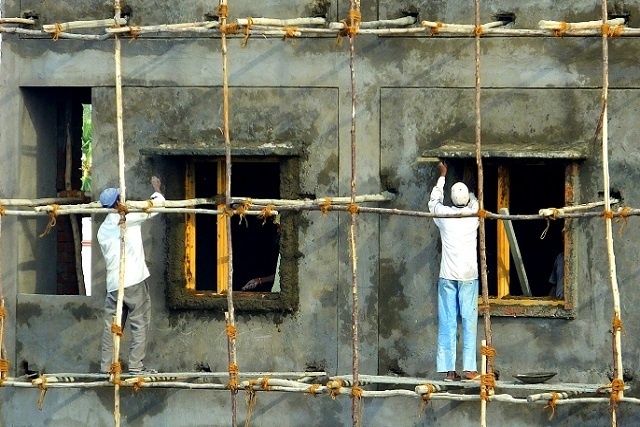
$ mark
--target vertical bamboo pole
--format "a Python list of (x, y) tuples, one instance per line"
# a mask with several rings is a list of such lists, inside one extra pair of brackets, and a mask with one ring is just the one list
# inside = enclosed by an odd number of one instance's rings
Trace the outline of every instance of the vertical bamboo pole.
[[(118, 172), (121, 203), (125, 203), (126, 199), (125, 194), (124, 155), (123, 114), (121, 63), (121, 41), (119, 35), (115, 34), (115, 71), (116, 103), (117, 138), (118, 148)], [(126, 253), (125, 242), (126, 227), (125, 214), (121, 212), (120, 231), (120, 272), (118, 293), (115, 318), (114, 322), (120, 329), (122, 325), (123, 300), (124, 293), (125, 253)], [(112, 374), (112, 378), (114, 385), (114, 423), (116, 427), (120, 427), (120, 396), (119, 392), (120, 376), (120, 369), (115, 369)], [(120, 335), (114, 332), (113, 337), (113, 363), (117, 364), (119, 360), (120, 344)], [(121, 10), (120, 0), (114, 0), (115, 17), (116, 21), (120, 18)]]
[[(233, 300), (233, 254), (231, 224), (231, 216), (225, 215), (227, 230), (228, 256), (228, 275), (227, 279), (228, 283), (227, 294), (228, 310), (225, 316), (228, 340), (228, 351), (232, 416), (232, 426), (237, 427), (237, 404), (236, 400), (237, 388), (237, 368), (236, 345), (235, 320)], [(226, 27), (228, 14), (228, 4), (227, 0), (220, 0), (219, 7), (219, 12), (221, 28), (221, 41), (223, 76), (223, 131), (225, 142), (226, 172), (226, 183), (225, 192), (227, 209), (231, 208), (231, 148), (229, 124), (229, 100), (228, 67), (227, 38), (224, 29)]]
[[(602, 0), (602, 21), (603, 25), (602, 38), (603, 73), (602, 108), (602, 160), (604, 195), (605, 212), (610, 212), (611, 208), (610, 202), (608, 146), (608, 92), (609, 80), (608, 39), (608, 32), (603, 30), (608, 18), (607, 5), (607, 0)], [(621, 325), (620, 297), (617, 279), (615, 257), (612, 232), (612, 219), (610, 215), (605, 215), (605, 224), (606, 242), (609, 265), (610, 282), (612, 290), (614, 314), (614, 319), (612, 348), (614, 363), (614, 378), (620, 381), (623, 381), (623, 371), (621, 351), (621, 329), (615, 324), (619, 321)], [(611, 412), (612, 426), (617, 427), (617, 406), (614, 402), (611, 406)], [(623, 390), (618, 391), (618, 397), (623, 398)]]
[[(360, 0), (351, 0), (349, 42), (350, 52), (351, 104), (351, 180), (350, 193), (352, 206), (355, 206), (356, 196), (356, 175), (357, 171), (356, 164), (356, 102), (355, 57), (355, 41), (356, 35), (360, 22)], [(358, 297), (357, 253), (356, 240), (357, 210), (353, 209), (351, 211), (350, 236), (350, 243), (352, 274), (352, 299), (353, 303), (352, 316), (352, 352), (353, 384), (352, 389), (357, 390), (359, 386), (359, 355), (358, 320), (359, 316)], [(360, 410), (362, 397), (352, 392), (352, 421), (354, 427), (360, 425)]]
[[(481, 150), (481, 119), (480, 102), (481, 98), (480, 47), (480, 0), (475, 0), (475, 76), (475, 120), (476, 160), (478, 171), (478, 193), (479, 207), (480, 211), (484, 211), (484, 193), (483, 182), (484, 178), (483, 173)], [(483, 308), (483, 314), (484, 318), (486, 346), (491, 347), (492, 340), (491, 333), (491, 322), (489, 309), (488, 290), (487, 268), (486, 251), (486, 236), (485, 219), (480, 215), (479, 224), (480, 264)], [(486, 400), (481, 398), (481, 426), (486, 427)], [(489, 374), (493, 373), (492, 359), (488, 358), (486, 372)], [(481, 389), (485, 395), (489, 395), (490, 390), (482, 382)]]
[[(0, 269), (0, 306), (2, 314), (0, 317), (0, 358), (4, 364), (6, 361), (6, 369), (8, 370), (8, 363), (4, 341), (4, 330), (6, 313), (5, 308), (5, 304), (3, 284), (2, 275), (2, 269)], [(3, 381), (8, 377), (8, 371), (1, 370), (0, 373), (0, 377)], [(1, 240), (2, 218), (4, 214), (0, 212), (0, 242)], [(2, 264), (0, 261), (0, 267)]]

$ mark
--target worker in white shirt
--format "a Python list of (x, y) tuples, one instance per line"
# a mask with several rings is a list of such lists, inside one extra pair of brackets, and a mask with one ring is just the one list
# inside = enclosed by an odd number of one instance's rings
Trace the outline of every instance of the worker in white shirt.
[[(150, 275), (145, 259), (141, 229), (142, 223), (158, 213), (126, 213), (124, 292), (123, 307), (121, 323), (122, 329), (128, 319), (131, 331), (131, 341), (128, 362), (128, 370), (130, 374), (156, 373), (156, 370), (145, 368), (144, 361), (146, 353), (147, 334), (151, 317), (151, 307), (147, 279)], [(110, 373), (113, 357), (113, 339), (111, 329), (115, 317), (120, 277), (121, 237), (121, 229), (119, 224), (121, 217), (119, 213), (109, 213), (96, 234), (106, 263), (106, 295), (104, 307), (104, 327), (102, 341), (101, 373)], [(107, 188), (100, 194), (100, 201), (103, 207), (116, 208), (120, 200), (120, 191), (116, 188)], [(154, 204), (166, 200), (160, 192), (161, 180), (155, 176), (150, 180), (155, 192), (149, 197)]]
[[(438, 316), (439, 326), (436, 362), (437, 372), (446, 373), (444, 381), (473, 380), (480, 380), (477, 370), (477, 330), (478, 272), (477, 249), (477, 231), (480, 220), (476, 217), (464, 218), (434, 218), (434, 222), (438, 226), (442, 243), (442, 250), (438, 286)], [(431, 193), (428, 205), (430, 212), (438, 214), (473, 213), (478, 212), (478, 201), (463, 182), (456, 182), (451, 189), (451, 200), (453, 206), (444, 205), (444, 190), (447, 167), (442, 161), (438, 166), (441, 175)], [(456, 341), (459, 317), (461, 318), (463, 347), (462, 356), (463, 377), (456, 373)]]

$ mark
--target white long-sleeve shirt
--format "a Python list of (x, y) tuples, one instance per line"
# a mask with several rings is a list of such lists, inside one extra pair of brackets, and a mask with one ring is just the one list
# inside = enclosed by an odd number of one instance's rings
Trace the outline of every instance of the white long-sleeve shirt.
[[(477, 246), (477, 231), (480, 220), (476, 217), (469, 217), (465, 218), (433, 218), (439, 229), (442, 243), (442, 252), (439, 277), (451, 280), (470, 280), (478, 278)], [(432, 190), (428, 204), (430, 212), (438, 214), (457, 213), (474, 213), (478, 211), (478, 203), (476, 197), (471, 192), (469, 204), (464, 207), (447, 206), (443, 205), (445, 177), (441, 176)]]
[[(150, 274), (146, 264), (141, 229), (141, 224), (158, 213), (130, 213), (126, 215), (125, 250), (125, 263), (124, 288), (129, 287), (144, 281)], [(119, 288), (120, 272), (120, 213), (109, 213), (99, 228), (97, 238), (105, 260), (106, 268), (106, 292), (113, 292)], [(162, 202), (166, 199), (161, 193), (155, 192), (150, 197), (153, 202)]]

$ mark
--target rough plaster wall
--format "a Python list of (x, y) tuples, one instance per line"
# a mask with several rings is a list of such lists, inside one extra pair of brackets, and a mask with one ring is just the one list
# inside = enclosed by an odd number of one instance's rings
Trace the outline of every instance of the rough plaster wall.
[[(421, 210), (435, 177), (433, 169), (413, 163), (416, 156), (452, 124), (473, 123), (472, 102), (456, 102), (473, 87), (473, 41), (467, 39), (369, 36), (357, 38), (358, 190), (362, 193), (395, 187), (399, 196), (391, 207)], [(348, 195), (350, 181), (350, 87), (346, 44), (337, 49), (333, 38), (298, 40), (294, 43), (252, 38), (244, 50), (236, 39), (230, 42), (230, 80), (233, 92), (252, 95), (232, 97), (232, 134), (258, 139), (271, 135), (292, 135), (311, 142), (306, 167), (301, 170), (301, 193), (312, 195)], [(410, 375), (433, 375), (436, 325), (435, 284), (439, 254), (437, 231), (428, 220), (361, 215), (358, 227), (362, 373), (385, 373), (394, 369)], [(331, 374), (351, 371), (350, 266), (348, 248), (348, 215), (303, 214), (299, 268), (301, 289), (299, 313), (283, 319), (238, 313), (240, 336), (238, 350), (240, 369), (300, 369), (313, 359), (326, 364)], [(496, 136), (501, 114), (511, 113), (500, 135), (525, 136), (530, 117), (513, 113), (513, 100), (549, 87), (553, 101), (545, 103), (538, 97), (528, 115), (540, 111), (532, 136), (579, 137), (590, 143), (597, 118), (598, 87), (602, 81), (600, 39), (523, 39), (503, 38), (482, 40), (483, 99), (498, 109), (486, 111), (486, 137)], [(217, 40), (141, 40), (123, 44), (123, 70), (129, 197), (146, 198), (150, 174), (160, 171), (171, 178), (163, 163), (137, 154), (153, 133), (178, 139), (187, 131), (192, 138), (212, 138), (220, 123), (219, 95), (203, 101), (191, 87), (221, 86), (221, 56)], [(494, 346), (499, 350), (498, 364), (504, 378), (526, 367), (559, 370), (562, 381), (607, 382), (604, 373), (610, 362), (611, 301), (601, 220), (587, 220), (576, 235), (578, 299), (576, 320), (493, 318)], [(107, 86), (94, 92), (98, 133), (96, 179), (101, 185), (114, 183), (113, 43), (4, 39), (1, 93), (17, 108), (1, 110), (3, 162), (15, 164), (19, 144), (30, 145), (11, 129), (22, 119), (22, 103), (15, 86)], [(53, 370), (93, 371), (97, 363), (102, 288), (91, 299), (20, 296), (15, 344), (12, 329), (6, 334), (8, 348)], [(635, 185), (638, 98), (637, 39), (619, 39), (611, 41), (611, 74), (610, 121), (612, 186), (620, 190), (629, 206), (636, 205), (640, 195)], [(161, 368), (191, 369), (193, 361), (206, 360), (223, 370), (226, 365), (226, 345), (220, 313), (170, 313), (164, 308), (161, 282), (153, 291), (154, 320), (148, 361)], [(112, 391), (49, 391), (43, 413), (35, 410), (35, 392), (4, 388), (2, 418), (7, 425), (111, 425)], [(229, 424), (229, 395), (220, 392), (146, 390), (125, 397), (122, 406), (127, 425), (196, 425)], [(260, 396), (251, 425), (296, 425), (300, 419), (309, 424), (350, 425), (350, 401), (275, 394)], [(417, 417), (418, 401), (397, 398), (365, 402), (365, 425), (478, 425), (478, 405), (432, 402), (421, 419)], [(619, 279), (623, 294), (625, 366), (637, 371), (640, 347), (631, 337), (636, 336), (638, 298), (633, 292), (638, 263), (634, 243), (640, 239), (631, 219), (616, 243)], [(592, 2), (525, 2), (482, 1), (482, 22), (503, 9), (517, 12), (516, 28), (534, 28), (539, 19), (598, 20), (599, 6)], [(462, 23), (473, 23), (473, 8), (468, 1), (405, 1), (363, 3), (364, 20), (398, 17), (400, 9), (418, 8), (423, 19)], [(49, 2), (3, 1), (4, 16), (17, 16), (26, 8), (43, 8), (48, 22), (110, 16), (102, 2)], [(184, 2), (176, 9), (150, 1), (131, 1), (134, 23), (149, 24), (200, 20), (209, 9), (206, 2)], [(231, 16), (300, 16), (312, 2), (262, 2), (234, 1)], [(549, 424), (541, 408), (498, 404), (489, 410), (490, 425)], [(552, 425), (604, 425), (610, 416), (605, 405), (559, 407)], [(603, 188), (597, 146), (580, 170), (579, 201), (593, 201)], [(164, 278), (164, 237), (149, 234), (144, 231), (153, 278)], [(131, 95), (142, 86), (163, 86), (168, 93), (159, 105)], [(2, 269), (8, 298), (15, 295), (17, 268)], [(19, 197), (17, 176), (9, 175), (0, 182), (3, 194)], [(619, 421), (628, 426), (639, 416), (637, 408), (624, 406)], [(332, 2), (329, 18), (345, 17), (348, 1)], [(12, 218), (7, 218), (2, 240), (22, 235)], [(169, 128), (158, 126), (182, 114), (191, 119)], [(104, 283), (102, 260), (97, 257), (94, 283)], [(288, 104), (302, 108), (296, 115), (279, 116)], [(2, 252), (3, 266), (17, 266), (11, 253)], [(297, 92), (314, 108), (301, 106)], [(321, 112), (309, 124), (308, 111)], [(499, 93), (513, 94), (500, 103)], [(567, 100), (558, 93), (579, 94)], [(545, 111), (549, 117), (549, 130), (544, 125)], [(311, 89), (321, 97), (303, 95)], [(161, 217), (151, 226), (162, 227)], [(627, 8), (636, 15), (636, 4)]]

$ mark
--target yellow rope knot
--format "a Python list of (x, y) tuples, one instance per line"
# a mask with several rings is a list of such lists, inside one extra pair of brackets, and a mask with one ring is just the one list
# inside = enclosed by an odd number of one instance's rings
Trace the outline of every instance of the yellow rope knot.
[(483, 29), (481, 25), (476, 25), (474, 28), (474, 35), (479, 36), (481, 36), (483, 33)]
[(616, 218), (616, 222), (622, 222), (622, 224), (619, 230), (618, 235), (620, 238), (622, 235), (622, 233), (628, 222), (628, 218), (630, 213), (632, 212), (632, 208), (630, 207), (625, 207), (618, 210), (620, 217)]
[(220, 26), (220, 31), (225, 34), (228, 35), (233, 35), (238, 34), (240, 33), (240, 29), (238, 24), (236, 23), (233, 23), (229, 24), (224, 24)]
[(228, 5), (224, 4), (226, 5), (220, 5), (217, 7), (215, 12), (218, 17), (224, 19), (225, 19), (228, 17), (228, 13), (229, 9), (228, 10)]
[(251, 199), (247, 199), (237, 206), (236, 212), (239, 216), (239, 224), (241, 224), (244, 219), (246, 223), (247, 222), (246, 218), (246, 214), (249, 209), (251, 204), (252, 204), (252, 200)]
[[(340, 389), (342, 388), (343, 384), (343, 380), (339, 379), (327, 383), (327, 387), (331, 388), (330, 389), (330, 394), (332, 399), (335, 400), (336, 398), (340, 393)], [(330, 386), (330, 384), (332, 385), (334, 386)]]
[(477, 215), (479, 218), (486, 219), (488, 212), (486, 210), (482, 209), (480, 209), (479, 211), (478, 209)]
[(5, 307), (0, 307), (0, 318), (6, 318), (6, 311)]
[(230, 375), (230, 377), (228, 385), (231, 390), (237, 390), (238, 386), (238, 374), (239, 370), (237, 364), (229, 364), (228, 369), (228, 371)]
[(41, 391), (40, 395), (37, 402), (37, 406), (39, 411), (42, 411), (44, 399), (47, 391), (47, 379), (44, 375), (40, 375), (39, 378), (42, 382), (38, 384), (38, 387)]
[(419, 412), (419, 416), (421, 416), (429, 402), (432, 393), (435, 392), (435, 388), (432, 384), (428, 383), (423, 385), (427, 387), (427, 393), (422, 393), (421, 396), (422, 401)]
[(111, 332), (116, 335), (122, 338), (124, 334), (123, 335), (123, 330), (121, 326), (120, 326), (115, 323), (114, 322), (111, 326)]
[(8, 359), (0, 359), (0, 373), (4, 374), (8, 372), (10, 363)]
[(271, 386), (268, 383), (271, 377), (269, 376), (262, 378), (261, 383), (261, 388), (265, 391), (269, 391), (271, 390)]
[(139, 36), (139, 32), (141, 31), (141, 27), (139, 26), (131, 27), (130, 25), (129, 30), (129, 34), (131, 38), (131, 41), (137, 40)]
[(323, 203), (320, 204), (320, 209), (322, 214), (325, 215), (327, 214), (331, 206), (331, 199), (328, 197), (326, 197)]
[(254, 24), (253, 20), (251, 17), (247, 17), (247, 25), (244, 27), (243, 32), (245, 37), (243, 39), (240, 44), (242, 48), (246, 47), (249, 38), (251, 34), (250, 33), (251, 28)]
[(317, 390), (322, 386), (319, 384), (312, 384), (312, 385), (308, 387), (304, 394), (312, 394), (314, 397), (317, 396)]
[(143, 209), (144, 212), (148, 212), (148, 210), (154, 207), (153, 201), (149, 199), (147, 200), (146, 201), (147, 204)]
[(50, 218), (46, 228), (43, 233), (42, 233), (38, 236), (41, 238), (48, 234), (51, 230), (52, 228), (56, 226), (57, 220), (56, 216), (60, 206), (56, 204), (53, 204), (49, 206), (52, 208), (51, 211), (47, 211)]
[(555, 30), (554, 31), (554, 36), (557, 37), (562, 37), (565, 31), (566, 32), (570, 27), (570, 25), (564, 21), (560, 23), (560, 28)]
[(275, 207), (274, 205), (270, 204), (261, 210), (261, 212), (258, 216), (258, 218), (263, 219), (263, 226), (266, 222), (266, 219), (271, 216), (273, 216), (272, 211)]
[(548, 403), (543, 409), (551, 408), (551, 412), (548, 418), (550, 420), (552, 420), (554, 416), (555, 412), (556, 403), (560, 396), (559, 394), (555, 392), (551, 392), (553, 398), (549, 399)]
[(6, 214), (6, 210), (5, 206), (1, 205), (0, 206), (0, 216), (4, 216)]
[(625, 384), (623, 380), (618, 378), (614, 378), (611, 383), (611, 393), (610, 402), (613, 407), (617, 407), (618, 404), (621, 398), (620, 394), (624, 391)]
[(497, 353), (495, 349), (495, 348), (488, 346), (482, 346), (481, 349), (481, 354), (487, 357), (490, 361), (494, 360)]
[(122, 372), (122, 366), (120, 362), (113, 362), (110, 367), (109, 374), (118, 374)]
[(604, 210), (601, 215), (602, 216), (606, 219), (612, 219), (614, 216), (614, 214), (612, 210)]
[(223, 214), (228, 216), (229, 217), (233, 217), (234, 213), (235, 212), (231, 209), (227, 207), (224, 207), (223, 212)]
[(139, 391), (144, 383), (144, 379), (142, 376), (138, 376), (140, 377), (137, 377), (136, 382), (135, 382), (133, 387), (134, 389), (134, 391)]
[(237, 337), (237, 330), (234, 325), (230, 324), (227, 324), (225, 329), (226, 333), (226, 334), (231, 340), (235, 340)]
[(62, 25), (58, 23), (54, 23), (54, 27), (55, 29), (52, 37), (54, 41), (57, 41), (59, 38), (62, 32)]
[(612, 323), (613, 329), (613, 333), (615, 333), (618, 331), (622, 331), (622, 322), (620, 318), (616, 315), (613, 320)]
[(440, 28), (442, 28), (444, 24), (441, 22), (436, 22), (436, 27), (430, 27), (430, 32), (432, 36), (435, 35), (439, 34), (440, 30)]
[(295, 38), (297, 37), (296, 33), (298, 29), (297, 27), (283, 27), (283, 29), (282, 29), (285, 33), (282, 39), (282, 41), (284, 41), (288, 38)]
[(354, 214), (358, 214), (360, 209), (358, 205), (353, 203), (352, 203), (348, 206), (347, 210), (349, 213)]
[(357, 387), (353, 387), (351, 391), (352, 394), (355, 398), (362, 399), (364, 391), (362, 388), (355, 386)]

